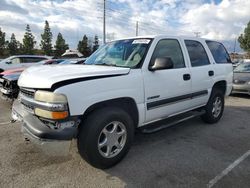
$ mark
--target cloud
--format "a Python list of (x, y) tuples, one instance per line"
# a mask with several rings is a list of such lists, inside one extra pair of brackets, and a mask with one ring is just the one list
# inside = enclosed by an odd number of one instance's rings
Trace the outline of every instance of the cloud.
[[(136, 22), (139, 22), (139, 35), (157, 34), (178, 35), (188, 35), (194, 36), (194, 32), (199, 31), (203, 37), (224, 41), (228, 41), (228, 44), (233, 44), (235, 37), (242, 33), (244, 28), (249, 20), (250, 4), (250, 0), (185, 0), (187, 1), (179, 0), (106, 0), (107, 4), (107, 10), (106, 27), (108, 39), (133, 36), (135, 35)], [(102, 9), (103, 7), (102, 0), (14, 0), (0, 0), (0, 27), (6, 32), (9, 37), (13, 31), (20, 41), (23, 36), (26, 24), (30, 24), (37, 41), (40, 41), (40, 36), (43, 31), (44, 21), (48, 20), (55, 39), (58, 32), (62, 33), (71, 48), (76, 48), (78, 42), (85, 33), (92, 38), (96, 34), (102, 39)]]

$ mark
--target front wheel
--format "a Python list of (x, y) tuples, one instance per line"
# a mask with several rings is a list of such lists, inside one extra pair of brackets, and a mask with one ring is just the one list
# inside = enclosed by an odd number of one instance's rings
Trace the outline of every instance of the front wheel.
[(91, 113), (80, 127), (78, 138), (78, 147), (80, 155), (89, 163), (93, 166), (99, 168), (103, 169), (111, 167), (120, 161), (127, 153), (132, 143), (134, 133), (134, 129), (133, 122), (131, 118), (127, 112), (119, 108), (113, 107), (106, 107)]
[(224, 97), (223, 93), (219, 90), (216, 89), (212, 91), (210, 98), (205, 108), (206, 113), (205, 114), (201, 116), (203, 121), (210, 124), (218, 122), (221, 118), (223, 114), (224, 108)]

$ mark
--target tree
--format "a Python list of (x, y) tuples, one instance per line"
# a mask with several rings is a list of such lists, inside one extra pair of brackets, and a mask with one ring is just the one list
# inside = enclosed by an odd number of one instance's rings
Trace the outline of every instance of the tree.
[(5, 32), (1, 31), (1, 27), (0, 30), (0, 56), (3, 56), (4, 54), (6, 41), (5, 40)]
[(34, 47), (36, 43), (35, 38), (31, 32), (31, 30), (29, 24), (27, 24), (26, 29), (26, 31), (24, 35), (23, 42), (23, 53), (29, 54), (33, 54), (34, 50)]
[(244, 34), (241, 34), (238, 39), (239, 44), (240, 42), (240, 47), (246, 51), (250, 54), (250, 21), (249, 21), (246, 28), (245, 27)]
[(88, 44), (88, 37), (85, 35), (84, 35), (82, 40), (80, 42), (79, 40), (78, 47), (79, 48), (77, 48), (79, 52), (80, 52), (85, 56), (83, 57), (88, 57), (90, 55), (91, 51)]
[(55, 56), (57, 56), (57, 57), (62, 55), (67, 49), (69, 49), (68, 43), (67, 45), (65, 41), (65, 40), (60, 32), (59, 32), (57, 36), (56, 43), (54, 47), (55, 49)]
[(97, 50), (99, 47), (99, 40), (97, 35), (95, 35), (94, 39), (93, 52)]
[(53, 36), (49, 26), (49, 24), (47, 20), (45, 22), (44, 32), (45, 33), (41, 34), (41, 43), (40, 45), (42, 49), (46, 55), (51, 55), (52, 53), (52, 38)]
[(8, 48), (10, 55), (13, 55), (18, 54), (18, 42), (15, 37), (15, 35), (16, 34), (12, 33), (10, 41), (8, 44)]

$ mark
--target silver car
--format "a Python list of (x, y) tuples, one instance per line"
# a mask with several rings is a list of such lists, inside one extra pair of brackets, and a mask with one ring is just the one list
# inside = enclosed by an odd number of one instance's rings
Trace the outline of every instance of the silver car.
[(237, 66), (234, 70), (233, 87), (232, 93), (236, 93), (249, 94), (250, 96), (250, 62), (246, 62)]
[(5, 70), (17, 68), (28, 67), (34, 65), (38, 62), (44, 60), (50, 59), (52, 58), (47, 56), (31, 55), (14, 55), (16, 56), (12, 56), (1, 61), (0, 62), (0, 72), (3, 72)]

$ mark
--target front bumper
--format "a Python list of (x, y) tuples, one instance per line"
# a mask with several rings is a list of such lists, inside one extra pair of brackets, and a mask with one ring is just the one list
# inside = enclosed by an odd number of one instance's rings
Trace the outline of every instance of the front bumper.
[(250, 85), (248, 84), (241, 84), (243, 85), (237, 84), (233, 84), (233, 88), (232, 93), (237, 93), (246, 94), (250, 95)]
[(26, 141), (27, 140), (30, 141), (36, 144), (36, 146), (45, 152), (46, 154), (51, 155), (67, 155), (69, 152), (70, 146), (73, 138), (75, 138), (77, 134), (77, 126), (70, 127), (62, 129), (52, 129), (48, 127), (41, 121), (35, 116), (31, 114), (28, 114), (23, 117), (23, 120), (22, 131)]
[(12, 114), (11, 112), (12, 120), (15, 121), (23, 121), (23, 118), (27, 113), (23, 107), (23, 105), (21, 105), (20, 100), (19, 102), (16, 98), (16, 101), (15, 99), (12, 105)]
[(77, 118), (67, 119), (72, 121), (76, 122), (74, 126), (57, 129), (53, 129), (44, 124), (39, 118), (28, 112), (22, 104), (17, 100), (16, 99), (13, 103), (12, 110), (12, 119), (15, 121), (22, 121), (23, 123), (22, 128), (22, 132), (25, 138), (25, 140), (33, 143), (40, 149), (45, 153), (49, 155), (58, 155), (63, 156), (68, 154), (72, 140), (77, 136), (78, 126), (79, 122)]

